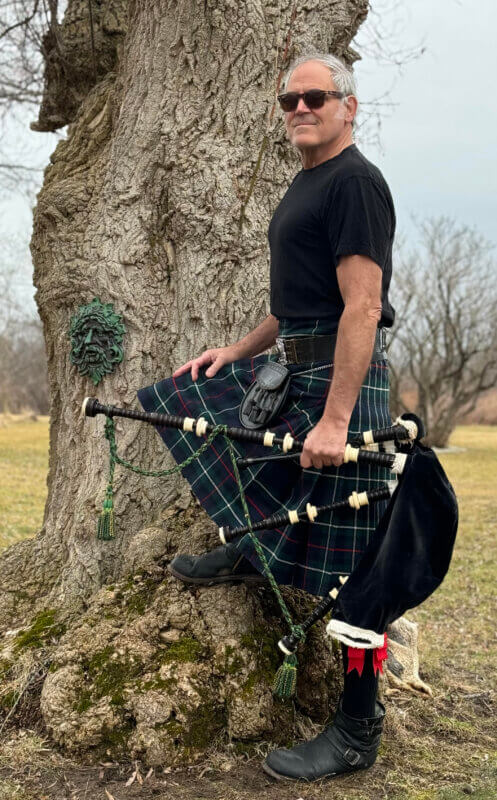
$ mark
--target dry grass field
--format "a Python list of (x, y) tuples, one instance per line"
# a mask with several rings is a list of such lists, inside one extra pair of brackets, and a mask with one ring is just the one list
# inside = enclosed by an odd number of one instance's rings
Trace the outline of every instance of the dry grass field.
[(20, 539), (32, 536), (41, 526), (43, 518), (43, 510), (47, 494), (46, 479), (48, 464), (48, 417), (40, 417), (36, 420), (31, 419), (28, 415), (18, 416), (0, 415), (0, 550)]
[[(440, 589), (421, 607), (407, 615), (420, 624), (420, 674), (433, 688), (433, 699), (406, 694), (387, 697), (387, 725), (378, 760), (371, 770), (344, 778), (312, 784), (274, 783), (260, 770), (260, 761), (267, 745), (247, 746), (246, 754), (221, 743), (203, 763), (188, 769), (172, 770), (166, 766), (149, 772), (146, 765), (108, 762), (96, 767), (71, 761), (52, 748), (42, 729), (20, 731), (6, 727), (0, 734), (0, 800), (149, 800), (153, 798), (183, 800), (247, 800), (251, 798), (290, 800), (462, 800), (470, 795), (475, 800), (497, 799), (497, 744), (495, 695), (497, 676), (496, 590), (497, 566), (497, 514), (494, 503), (497, 474), (497, 426), (472, 425), (457, 428), (450, 441), (458, 450), (438, 454), (456, 490), (460, 506), (460, 528), (450, 572)], [(47, 456), (47, 421), (23, 421), (0, 427), (0, 548), (34, 533), (42, 521)]]

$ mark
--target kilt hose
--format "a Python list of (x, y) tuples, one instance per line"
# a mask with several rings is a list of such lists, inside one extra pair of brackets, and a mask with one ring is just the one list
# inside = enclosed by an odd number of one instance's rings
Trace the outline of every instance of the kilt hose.
[[(384, 501), (356, 510), (321, 513), (313, 523), (305, 522), (256, 532), (276, 581), (302, 589), (315, 596), (326, 596), (335, 586), (340, 587), (339, 576), (349, 575), (357, 564), (388, 504)], [(335, 467), (301, 469), (299, 459), (279, 462), (259, 463), (241, 470), (240, 474), (252, 523), (283, 510), (304, 510), (308, 502), (318, 506), (342, 499), (354, 491), (370, 490), (393, 477), (389, 470), (372, 465), (350, 463)], [(176, 378), (170, 377), (138, 390), (137, 396), (145, 411), (207, 419), (210, 423), (241, 427), (238, 412), (243, 395), (254, 379), (257, 368), (269, 360), (279, 360), (277, 355), (264, 354), (226, 364), (210, 379), (200, 372), (197, 382), (193, 382), (190, 371)], [(199, 502), (217, 526), (243, 526), (246, 522), (225, 440), (219, 435), (201, 457), (182, 470)], [(291, 373), (289, 393), (281, 414), (269, 429), (279, 436), (289, 433), (301, 442), (321, 418), (331, 378), (332, 361), (286, 365)], [(349, 425), (349, 437), (368, 429), (390, 426), (388, 361), (382, 360), (371, 364), (360, 391)], [(157, 427), (157, 431), (177, 462), (181, 463), (197, 449), (206, 438), (171, 428)], [(332, 333), (326, 320), (301, 320), (279, 319), (279, 336)], [(257, 444), (231, 441), (238, 457), (261, 456), (274, 452)], [(262, 572), (262, 567), (248, 533), (235, 542), (241, 552)]]

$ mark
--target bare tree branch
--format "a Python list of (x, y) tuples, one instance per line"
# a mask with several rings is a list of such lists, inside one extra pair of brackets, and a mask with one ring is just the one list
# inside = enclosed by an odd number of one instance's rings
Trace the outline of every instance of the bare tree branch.
[(392, 114), (398, 104), (391, 99), (393, 92), (405, 65), (421, 57), (426, 49), (422, 40), (399, 48), (398, 43), (408, 31), (410, 6), (402, 0), (372, 0), (368, 14), (353, 43), (362, 58), (366, 57), (377, 65), (395, 67), (396, 73), (390, 80), (390, 87), (374, 97), (361, 99), (356, 125), (356, 138), (362, 146), (372, 146), (383, 152), (381, 137), (383, 120)]
[(36, 14), (38, 10), (39, 4), (39, 0), (35, 0), (34, 6), (31, 14), (8, 27), (0, 33), (0, 40), (6, 36), (11, 32), (17, 28), (28, 25), (32, 21)]
[(40, 167), (31, 167), (20, 164), (6, 163), (0, 163), (0, 169), (4, 169), (9, 171), (16, 170), (22, 170), (36, 172), (41, 172), (44, 170)]
[[(392, 289), (393, 306), (398, 310), (389, 349), (392, 368), (393, 398), (397, 410), (405, 410), (402, 393), (414, 387), (416, 396), (415, 410), (425, 421), (432, 444), (445, 444), (451, 431), (461, 416), (473, 407), (482, 392), (497, 385), (497, 291), (494, 280), (495, 266), (491, 252), (493, 247), (476, 232), (445, 217), (427, 220), (420, 224), (421, 248), (406, 254), (404, 244), (397, 250)], [(482, 299), (486, 307), (482, 314)]]

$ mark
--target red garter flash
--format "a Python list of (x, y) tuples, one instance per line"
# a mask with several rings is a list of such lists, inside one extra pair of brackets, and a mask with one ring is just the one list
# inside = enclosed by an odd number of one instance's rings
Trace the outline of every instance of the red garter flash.
[(357, 669), (359, 676), (361, 676), (363, 671), (365, 655), (365, 648), (356, 648), (349, 646), (347, 653), (348, 661), (348, 665), (347, 674), (351, 672), (353, 669)]
[(387, 649), (387, 632), (384, 635), (384, 643), (382, 647), (375, 648), (373, 651), (373, 665), (374, 673), (376, 676), (378, 669), (383, 675), (383, 662), (388, 658)]
[[(356, 648), (349, 646), (347, 651), (348, 665), (347, 674), (356, 669), (359, 675), (362, 676), (364, 666), (365, 652), (365, 648)], [(384, 643), (382, 647), (373, 648), (373, 667), (375, 676), (379, 670), (383, 674), (383, 663), (387, 658), (387, 635), (385, 632), (384, 637)]]

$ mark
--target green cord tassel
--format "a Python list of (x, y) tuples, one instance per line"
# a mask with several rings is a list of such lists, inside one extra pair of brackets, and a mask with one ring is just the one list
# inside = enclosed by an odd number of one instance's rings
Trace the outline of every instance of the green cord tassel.
[(97, 528), (97, 539), (108, 541), (115, 538), (115, 517), (113, 499), (113, 482), (116, 459), (115, 444), (115, 430), (113, 417), (108, 417), (105, 423), (105, 437), (109, 440), (110, 453), (109, 476), (109, 481), (106, 489), (105, 498), (103, 505), (103, 509), (99, 518)]
[(276, 673), (273, 685), (273, 694), (280, 699), (286, 699), (290, 698), (295, 694), (297, 679), (297, 666), (298, 662), (295, 654), (286, 655), (283, 662)]
[(106, 540), (110, 540), (115, 538), (115, 519), (113, 503), (112, 486), (109, 484), (103, 506), (103, 510), (98, 520), (97, 533), (97, 539)]

